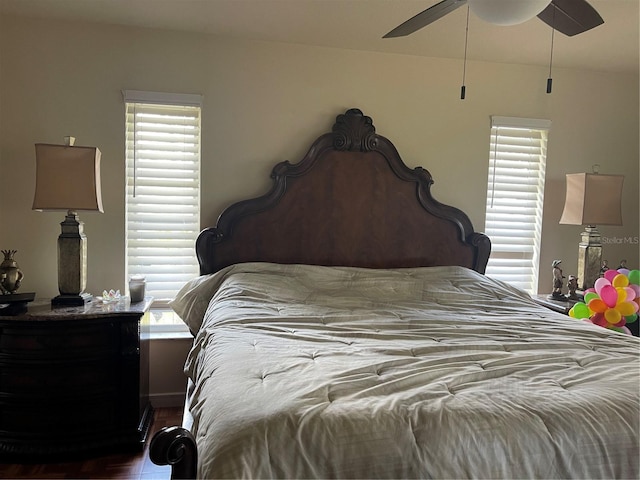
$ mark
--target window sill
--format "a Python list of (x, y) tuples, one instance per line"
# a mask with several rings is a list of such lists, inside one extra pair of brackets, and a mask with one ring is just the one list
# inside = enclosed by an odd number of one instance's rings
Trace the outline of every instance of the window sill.
[(141, 338), (154, 340), (183, 339), (193, 340), (193, 336), (190, 332), (186, 324), (171, 310), (167, 308), (160, 308), (152, 307), (150, 311), (146, 313), (143, 317), (141, 325)]
[(156, 332), (152, 331), (150, 332), (146, 332), (141, 334), (141, 339), (146, 340), (193, 340), (193, 337), (190, 332), (186, 331), (158, 331)]

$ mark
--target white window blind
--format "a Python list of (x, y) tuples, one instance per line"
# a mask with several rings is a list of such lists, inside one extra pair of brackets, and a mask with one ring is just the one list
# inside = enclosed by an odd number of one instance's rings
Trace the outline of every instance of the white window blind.
[(126, 111), (126, 275), (143, 275), (146, 279), (146, 295), (154, 297), (155, 306), (166, 304), (186, 282), (199, 274), (198, 262), (195, 253), (195, 241), (200, 229), (200, 133), (201, 97), (197, 95), (156, 94), (152, 92), (124, 91)]
[(514, 286), (533, 294), (537, 292), (540, 243), (545, 175), (547, 138), (551, 122), (544, 120), (492, 116), (487, 195), (485, 233), (491, 238), (492, 250), (486, 270), (487, 275), (504, 281)]

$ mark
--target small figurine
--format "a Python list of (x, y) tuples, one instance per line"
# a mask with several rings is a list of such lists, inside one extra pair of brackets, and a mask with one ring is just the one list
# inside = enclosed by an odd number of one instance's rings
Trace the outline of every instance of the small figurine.
[(600, 269), (600, 277), (604, 277), (604, 274), (608, 269), (609, 271), (608, 262), (607, 260), (603, 260), (602, 265)]
[(569, 275), (567, 285), (568, 289), (568, 293), (567, 298), (571, 299), (572, 300), (579, 300), (580, 298), (576, 293), (577, 288), (578, 290), (578, 279), (577, 277), (573, 275)]
[(14, 256), (17, 252), (17, 250), (0, 250), (0, 252), (4, 255), (4, 259), (0, 264), (0, 294), (12, 294), (16, 292), (20, 286), (24, 276), (17, 263), (14, 258)]
[(565, 278), (562, 274), (562, 269), (560, 268), (561, 260), (554, 260), (552, 264), (553, 272), (553, 288), (551, 296), (552, 299), (565, 300), (566, 298), (562, 293), (563, 279)]
[(628, 260), (624, 259), (622, 261), (621, 259), (619, 266), (618, 265), (617, 269), (627, 269), (626, 263), (627, 261)]

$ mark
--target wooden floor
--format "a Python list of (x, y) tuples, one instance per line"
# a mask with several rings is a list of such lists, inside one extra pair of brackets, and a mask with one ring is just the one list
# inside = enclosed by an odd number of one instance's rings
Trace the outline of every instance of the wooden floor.
[(180, 425), (182, 421), (182, 407), (173, 408), (156, 408), (154, 414), (154, 421), (147, 442), (143, 451), (136, 454), (119, 454), (100, 457), (78, 462), (43, 464), (0, 464), (0, 478), (7, 479), (121, 479), (133, 480), (170, 479), (170, 466), (156, 466), (148, 459), (148, 448), (150, 440), (157, 431), (165, 426)]

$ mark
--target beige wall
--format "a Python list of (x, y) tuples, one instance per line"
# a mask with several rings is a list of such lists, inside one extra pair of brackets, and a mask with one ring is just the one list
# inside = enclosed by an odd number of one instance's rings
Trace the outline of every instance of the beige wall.
[(156, 407), (184, 405), (187, 380), (183, 370), (185, 358), (192, 344), (192, 338), (186, 335), (179, 338), (155, 338), (150, 341), (149, 352), (150, 375), (149, 384), (150, 401)]
[[(580, 227), (557, 225), (564, 201), (564, 173), (590, 171), (592, 163), (601, 163), (601, 173), (624, 173), (624, 227), (601, 227), (603, 237), (620, 239), (639, 236), (639, 118), (638, 75), (554, 68), (554, 92), (545, 94), (547, 67), (470, 62), (467, 68), (467, 100), (458, 99), (462, 68), (461, 61), (282, 44), (223, 39), (214, 36), (81, 23), (66, 23), (4, 16), (0, 21), (0, 249), (18, 249), (17, 259), (26, 275), (21, 291), (35, 291), (41, 299), (57, 294), (56, 239), (63, 214), (32, 212), (34, 180), (34, 142), (61, 142), (63, 135), (76, 135), (78, 144), (98, 146), (102, 152), (104, 214), (82, 213), (89, 244), (89, 292), (101, 292), (104, 288), (124, 289), (124, 108), (121, 89), (204, 94), (202, 161), (202, 227), (213, 224), (221, 209), (233, 201), (266, 192), (272, 165), (282, 160), (298, 161), (316, 137), (330, 129), (336, 115), (356, 106), (372, 117), (378, 132), (392, 140), (408, 166), (425, 166), (435, 178), (434, 197), (467, 211), (476, 229), (483, 230), (490, 115), (545, 118), (553, 121), (549, 142), (542, 247), (540, 291), (551, 291), (550, 266), (553, 259), (562, 258), (565, 274), (575, 273)], [(624, 258), (637, 267), (639, 244), (606, 244), (604, 256), (613, 264)]]

